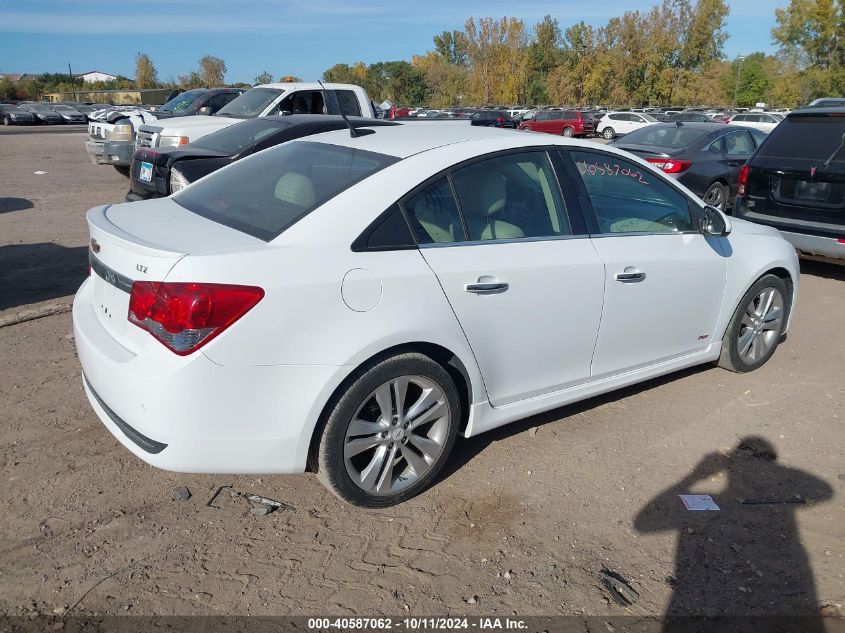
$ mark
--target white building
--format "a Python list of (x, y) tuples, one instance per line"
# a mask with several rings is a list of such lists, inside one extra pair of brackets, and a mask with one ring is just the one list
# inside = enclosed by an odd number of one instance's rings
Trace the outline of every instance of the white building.
[(101, 81), (108, 81), (117, 79), (116, 75), (111, 74), (96, 70), (92, 70), (84, 73), (74, 75), (78, 78), (82, 78), (85, 83)]

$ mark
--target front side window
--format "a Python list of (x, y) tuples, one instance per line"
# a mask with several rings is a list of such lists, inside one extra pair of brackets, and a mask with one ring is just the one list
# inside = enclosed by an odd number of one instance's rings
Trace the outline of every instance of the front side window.
[(657, 175), (639, 165), (618, 156), (595, 152), (573, 151), (569, 152), (590, 198), (600, 234), (628, 233), (673, 233), (696, 230), (686, 197)]
[(279, 105), (278, 110), (281, 112), (289, 112), (293, 114), (325, 114), (323, 96), (321, 91), (299, 91), (287, 96)]
[(469, 234), (469, 241), (477, 241), (562, 236), (572, 233), (551, 164), (545, 151), (537, 151), (500, 156), (481, 161), (455, 171), (452, 178)]
[(172, 196), (173, 201), (190, 211), (208, 219), (266, 241), (272, 240), (309, 213), (351, 186), (397, 161), (395, 157), (344, 146), (302, 141), (293, 141), (271, 148), (239, 161), (224, 169)]
[(465, 235), (460, 217), (450, 184), (446, 177), (442, 177), (413, 195), (405, 201), (403, 205), (416, 236), (419, 244), (427, 244), (450, 243), (458, 241), (465, 241)]

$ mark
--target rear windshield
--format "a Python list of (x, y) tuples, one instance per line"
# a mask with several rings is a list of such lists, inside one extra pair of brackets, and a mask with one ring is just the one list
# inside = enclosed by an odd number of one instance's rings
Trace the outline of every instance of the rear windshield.
[[(788, 117), (776, 127), (758, 149), (757, 156), (766, 157), (781, 157), (805, 159), (826, 160), (842, 145), (845, 132), (845, 117), (815, 116), (800, 116), (798, 117)], [(832, 161), (845, 161), (845, 149), (841, 149)]]
[(670, 126), (649, 126), (629, 133), (622, 139), (621, 144), (634, 144), (677, 149), (684, 148), (700, 139), (704, 138), (709, 133), (687, 127)]
[(287, 127), (287, 123), (257, 118), (229, 126), (216, 132), (209, 134), (192, 143), (192, 147), (198, 147), (227, 155), (237, 154), (245, 149), (254, 145), (265, 138)]
[(397, 161), (396, 157), (331, 144), (302, 141), (294, 141), (274, 147), (237, 162), (173, 196), (175, 202), (198, 215), (266, 241), (272, 240), (303, 217), (349, 187)]
[(231, 101), (217, 112), (217, 116), (227, 116), (239, 118), (253, 118), (261, 115), (266, 108), (278, 97), (284, 92), (282, 90), (267, 88), (252, 88)]

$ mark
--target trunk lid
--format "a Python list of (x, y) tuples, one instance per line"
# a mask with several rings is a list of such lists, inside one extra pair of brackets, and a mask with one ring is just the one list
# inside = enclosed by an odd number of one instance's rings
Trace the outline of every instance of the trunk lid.
[(118, 205), (94, 207), (87, 214), (90, 236), (89, 258), (94, 311), (105, 330), (122, 345), (136, 354), (151, 340), (149, 334), (132, 324), (127, 319), (131, 286), (134, 281), (164, 281), (176, 263), (189, 254), (204, 254), (265, 244), (257, 239), (215, 223), (190, 212), (168, 199), (157, 199)]
[(618, 148), (632, 153), (643, 159), (650, 158), (665, 158), (676, 157), (684, 152), (684, 148), (672, 148), (649, 145), (633, 144), (623, 142), (613, 145)]

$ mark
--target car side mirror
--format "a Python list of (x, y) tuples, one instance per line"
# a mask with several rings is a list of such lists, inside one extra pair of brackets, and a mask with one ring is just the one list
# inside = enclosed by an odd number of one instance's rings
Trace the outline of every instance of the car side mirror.
[(204, 106), (198, 109), (198, 114), (201, 115), (211, 115), (212, 113), (212, 109), (208, 106)]
[(717, 209), (711, 206), (705, 206), (703, 210), (703, 217), (701, 218), (700, 225), (702, 231), (705, 235), (723, 237), (730, 234), (732, 227), (729, 219)]

